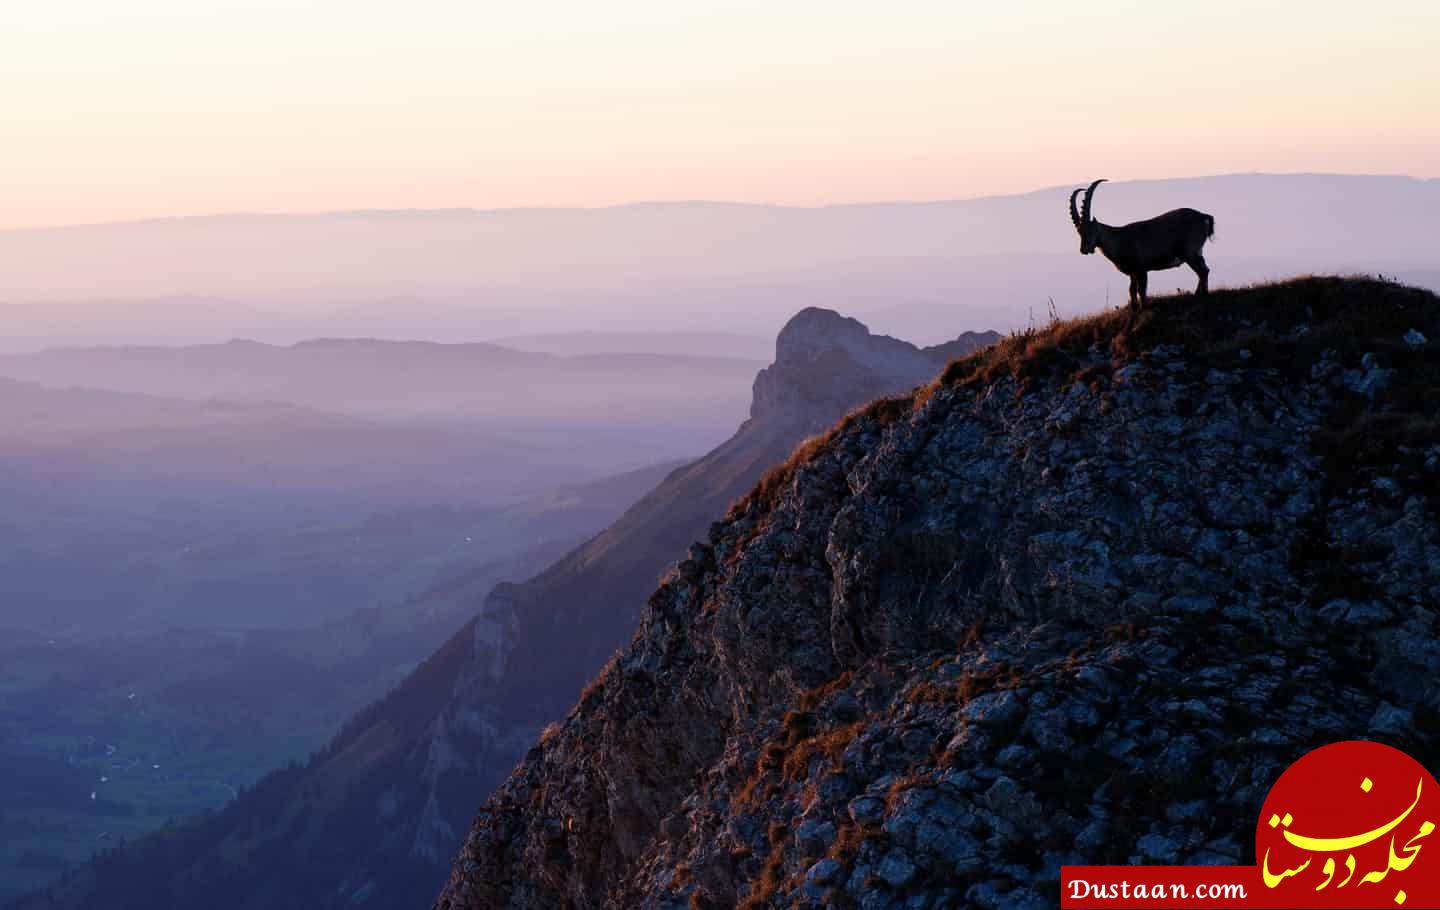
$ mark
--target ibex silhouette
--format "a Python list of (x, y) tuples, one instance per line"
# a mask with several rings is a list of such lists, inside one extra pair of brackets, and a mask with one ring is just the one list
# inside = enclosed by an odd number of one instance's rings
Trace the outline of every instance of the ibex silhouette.
[[(1207, 294), (1209, 269), (1202, 255), (1202, 248), (1214, 232), (1214, 217), (1190, 208), (1175, 209), (1153, 218), (1116, 227), (1097, 222), (1091, 215), (1091, 203), (1098, 184), (1106, 182), (1103, 178), (1092, 182), (1086, 190), (1076, 189), (1070, 196), (1070, 214), (1081, 240), (1080, 253), (1088, 255), (1098, 249), (1119, 271), (1130, 277), (1129, 296), (1132, 308), (1147, 302), (1147, 272), (1187, 265), (1198, 275), (1197, 295)], [(1075, 198), (1084, 192), (1083, 206), (1077, 211)]]

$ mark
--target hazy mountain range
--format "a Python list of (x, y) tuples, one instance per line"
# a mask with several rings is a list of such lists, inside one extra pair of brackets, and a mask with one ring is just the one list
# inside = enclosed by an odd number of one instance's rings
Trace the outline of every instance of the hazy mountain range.
[[(168, 622), (242, 627), (316, 622), (359, 605), (397, 602), (432, 582), (436, 568), (495, 553), (462, 545), (465, 537), (483, 538), (475, 513), (632, 469), (690, 456), (725, 438), (744, 417), (758, 361), (677, 355), (599, 354), (564, 357), (493, 346), (348, 340), (314, 341), (281, 348), (248, 341), (202, 346), (82, 348), (0, 356), (0, 489), (7, 506), (0, 518), (0, 566), (8, 582), (0, 623), (113, 628)], [(376, 516), (438, 505), (470, 514), (437, 537), (432, 527), (399, 534)]]
[(60, 388), (81, 387), (196, 400), (213, 399), (242, 402), (278, 401), (336, 413), (391, 418), (440, 419), (452, 423), (484, 419), (538, 424), (550, 421), (608, 422), (619, 428), (638, 420), (691, 428), (714, 423), (712, 414), (743, 414), (750, 379), (764, 361), (660, 354), (591, 354), (562, 357), (486, 344), (446, 344), (358, 339), (322, 339), (282, 347), (248, 341), (192, 346), (65, 348), (36, 353), (0, 355), (0, 375)]
[[(215, 342), (242, 337), (282, 344), (320, 336), (476, 341), (526, 334), (586, 331), (772, 333), (801, 305), (824, 305), (855, 313), (879, 331), (934, 344), (967, 329), (1014, 328), (1054, 303), (1061, 314), (1093, 310), (1120, 299), (1125, 281), (1099, 257), (1081, 257), (1065, 206), (1070, 185), (1018, 195), (940, 202), (797, 207), (716, 203), (643, 204), (610, 208), (351, 212), (308, 215), (231, 215), (0, 232), (0, 338), (9, 350), (32, 350), (57, 344)], [(1425, 284), (1440, 277), (1440, 181), (1400, 177), (1251, 174), (1105, 184), (1096, 196), (1098, 218), (1118, 224), (1184, 205), (1215, 215), (1217, 237), (1209, 254), (1218, 285), (1310, 271), (1383, 272)], [(1177, 272), (1154, 276), (1155, 287), (1189, 286), (1190, 276)], [(1076, 186), (1101, 175), (1076, 174)]]

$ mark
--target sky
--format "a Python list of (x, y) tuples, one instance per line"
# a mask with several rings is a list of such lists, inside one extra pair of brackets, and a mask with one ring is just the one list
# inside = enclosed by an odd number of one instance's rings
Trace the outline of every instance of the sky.
[(643, 200), (711, 199), (808, 205), (863, 201), (961, 198), (1077, 183), (1101, 174), (1120, 179), (1257, 171), (1440, 175), (1440, 2), (1115, 2), (710, 2), (502, 3), (450, 0), (51, 0), (0, 4), (0, 229), (224, 212), (292, 212), (346, 209), (612, 205)]

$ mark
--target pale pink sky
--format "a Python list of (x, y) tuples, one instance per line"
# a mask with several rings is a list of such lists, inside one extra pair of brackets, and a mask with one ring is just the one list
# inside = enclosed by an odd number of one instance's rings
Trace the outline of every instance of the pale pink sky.
[(1116, 179), (1241, 171), (1334, 171), (1440, 176), (1440, 4), (1430, 0), (1367, 3), (1157, 2), (727, 2), (494, 3), (460, 0), (400, 3), (389, 0), (51, 0), (0, 6), (0, 66), (5, 132), (0, 148), (0, 228), (233, 211), (587, 205), (697, 198), (808, 204), (889, 199), (954, 198), (1078, 182), (1102, 173)]

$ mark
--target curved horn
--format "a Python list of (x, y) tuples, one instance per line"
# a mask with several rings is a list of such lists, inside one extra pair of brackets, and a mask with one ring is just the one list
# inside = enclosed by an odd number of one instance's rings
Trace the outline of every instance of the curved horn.
[(1106, 182), (1106, 178), (1100, 178), (1091, 183), (1086, 191), (1082, 206), (1081, 216), (1083, 221), (1088, 221), (1092, 220), (1091, 211), (1091, 206), (1094, 193), (1100, 183)]
[(1070, 216), (1073, 224), (1079, 230), (1081, 223), (1081, 218), (1077, 210), (1076, 203), (1076, 199), (1079, 194), (1083, 192), (1083, 189), (1077, 189), (1072, 192), (1069, 201)]

